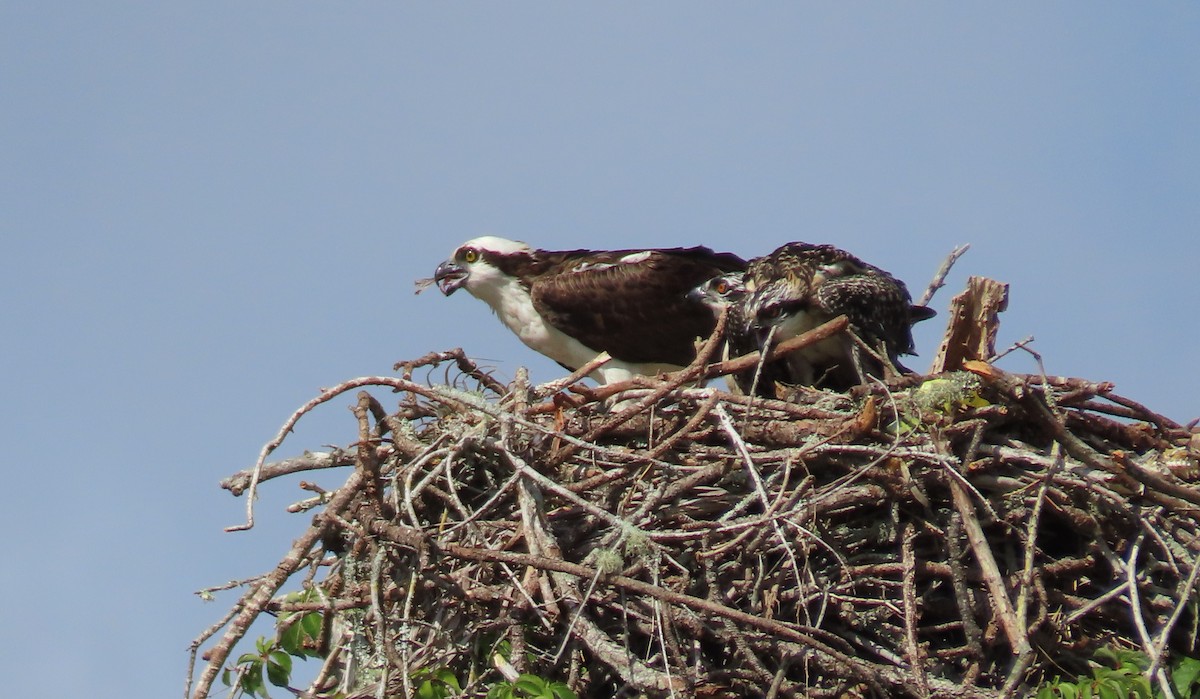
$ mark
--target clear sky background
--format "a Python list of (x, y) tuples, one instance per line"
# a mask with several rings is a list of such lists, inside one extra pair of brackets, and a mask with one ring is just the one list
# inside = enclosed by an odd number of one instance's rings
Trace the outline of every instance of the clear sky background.
[[(253, 532), (224, 534), (221, 527), (242, 522), (244, 503), (217, 489), (217, 480), (249, 464), (291, 411), (324, 387), (358, 375), (389, 373), (393, 362), (460, 345), (508, 379), (524, 363), (539, 381), (560, 376), (559, 368), (526, 349), (474, 298), (412, 291), (459, 242), (486, 233), (549, 248), (707, 245), (750, 257), (792, 240), (835, 243), (898, 275), (919, 295), (944, 257), (957, 243), (973, 244), (933, 304), (944, 313), (919, 328), (915, 368), (927, 366), (944, 326), (946, 304), (972, 273), (1012, 283), (1000, 344), (1034, 335), (1049, 372), (1116, 382), (1119, 392), (1184, 422), (1200, 415), (1197, 322), (1200, 201), (1200, 3), (931, 3), (306, 3), (302, 2), (0, 2), (0, 325), (3, 329), (0, 437), (7, 451), (2, 522), (8, 537), (0, 585), (3, 694), (19, 698), (182, 695), (186, 646), (235, 600), (229, 593), (206, 605), (191, 590), (264, 572), (310, 520), (281, 510), (304, 495), (291, 482), (268, 485)], [(348, 398), (304, 421), (279, 456), (354, 439)], [(1033, 363), (1015, 356), (1000, 366), (1027, 372)], [(344, 471), (316, 478), (326, 488), (338, 485)]]

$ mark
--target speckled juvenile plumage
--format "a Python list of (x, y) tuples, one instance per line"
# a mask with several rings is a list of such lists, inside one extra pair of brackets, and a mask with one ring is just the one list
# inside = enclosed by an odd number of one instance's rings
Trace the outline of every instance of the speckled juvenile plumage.
[[(843, 313), (848, 318), (851, 330), (878, 354), (898, 366), (898, 355), (914, 353), (911, 324), (935, 315), (931, 309), (914, 306), (905, 284), (885, 271), (831, 245), (792, 242), (749, 263), (744, 278), (746, 292), (740, 303), (741, 326), (732, 331), (741, 334), (743, 344), (748, 337), (761, 348), (795, 337)], [(834, 337), (793, 353), (787, 359), (792, 383), (844, 390), (863, 381), (866, 375), (885, 377), (886, 366), (859, 348), (849, 336)]]

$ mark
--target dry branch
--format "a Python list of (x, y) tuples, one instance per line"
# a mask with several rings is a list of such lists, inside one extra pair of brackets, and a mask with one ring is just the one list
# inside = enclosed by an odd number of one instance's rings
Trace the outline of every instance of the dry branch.
[(995, 353), (995, 341), (999, 323), (998, 314), (1006, 309), (1008, 301), (1008, 285), (981, 277), (969, 277), (967, 289), (952, 299), (947, 331), (935, 357), (931, 370), (934, 374), (961, 369), (965, 360), (988, 361)]

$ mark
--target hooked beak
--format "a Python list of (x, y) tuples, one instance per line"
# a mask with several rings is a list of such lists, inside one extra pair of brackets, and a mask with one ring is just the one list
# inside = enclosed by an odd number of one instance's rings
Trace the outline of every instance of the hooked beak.
[(433, 278), (438, 287), (445, 296), (448, 296), (465, 284), (470, 273), (452, 260), (446, 260), (440, 264), (436, 269)]
[(707, 303), (708, 294), (703, 287), (696, 287), (686, 293), (685, 297), (689, 302)]

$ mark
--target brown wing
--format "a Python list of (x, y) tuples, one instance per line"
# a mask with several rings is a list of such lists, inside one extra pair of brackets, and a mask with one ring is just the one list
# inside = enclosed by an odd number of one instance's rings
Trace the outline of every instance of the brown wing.
[(790, 278), (792, 286), (804, 296), (812, 293), (812, 300), (801, 298), (795, 302), (810, 309), (822, 311), (830, 317), (845, 313), (856, 333), (871, 344), (883, 341), (890, 356), (913, 353), (911, 325), (933, 315), (932, 309), (913, 306), (910, 294), (903, 283), (884, 270), (832, 245), (807, 243), (798, 241), (783, 245), (764, 258), (750, 262), (749, 274), (757, 277), (760, 284), (769, 280)]
[(856, 333), (871, 345), (882, 341), (893, 360), (898, 354), (913, 354), (911, 299), (903, 283), (884, 273), (872, 274), (859, 274), (827, 280), (818, 287), (815, 294), (817, 305), (831, 316), (845, 314)]
[(535, 309), (552, 325), (592, 349), (609, 352), (614, 358), (629, 362), (686, 365), (695, 357), (694, 339), (710, 335), (716, 323), (711, 310), (701, 303), (686, 299), (687, 292), (716, 275), (744, 269), (744, 262), (734, 255), (714, 253), (705, 247), (640, 251), (616, 251), (599, 254), (584, 252), (552, 253), (558, 257), (547, 271), (531, 280), (530, 289)]

